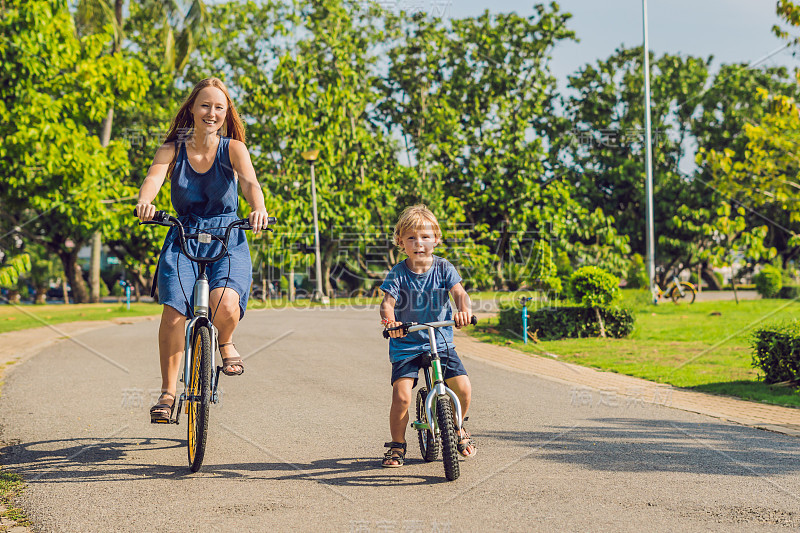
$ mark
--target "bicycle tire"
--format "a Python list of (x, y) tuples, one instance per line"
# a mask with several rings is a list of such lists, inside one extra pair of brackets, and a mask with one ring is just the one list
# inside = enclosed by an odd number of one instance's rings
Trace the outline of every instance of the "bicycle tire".
[(192, 472), (196, 472), (201, 468), (206, 447), (208, 423), (211, 399), (211, 336), (208, 328), (203, 326), (197, 329), (194, 335), (191, 370), (188, 389), (190, 395), (196, 400), (187, 402), (188, 425), (187, 432), (187, 443), (189, 464)]
[(683, 296), (678, 286), (674, 286), (670, 294), (670, 296), (674, 303), (685, 302), (689, 304), (694, 303), (696, 296), (696, 289), (690, 284), (686, 282), (681, 282), (680, 285), (683, 289)]
[[(429, 462), (435, 461), (438, 457), (439, 451), (439, 442), (435, 437), (432, 430), (418, 430), (418, 438), (421, 455), (424, 461)], [(418, 391), (416, 398), (416, 410), (417, 420), (430, 423), (427, 419), (425, 408), (425, 403), (428, 392), (426, 387), (422, 387)]]
[(442, 457), (444, 464), (445, 476), (448, 481), (452, 481), (458, 478), (460, 474), (457, 446), (457, 437), (452, 412), (451, 403), (449, 397), (442, 396), (437, 399), (437, 412), (436, 414), (438, 421), (442, 446)]

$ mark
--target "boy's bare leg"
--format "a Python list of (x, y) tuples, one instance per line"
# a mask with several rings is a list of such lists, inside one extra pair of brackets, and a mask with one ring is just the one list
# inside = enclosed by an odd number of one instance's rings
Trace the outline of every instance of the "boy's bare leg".
[[(457, 396), (462, 409), (462, 417), (466, 417), (471, 401), (471, 383), (467, 375), (460, 375), (445, 380), (447, 385)], [(475, 449), (473, 445), (468, 445), (464, 454), (467, 458), (475, 454)], [(459, 443), (468, 438), (466, 432), (462, 429), (459, 435)], [(455, 419), (455, 411), (453, 414)]]
[[(406, 442), (405, 436), (406, 428), (409, 422), (409, 415), (408, 410), (411, 403), (413, 384), (413, 378), (399, 378), (393, 384), (393, 392), (389, 418), (391, 437), (393, 442), (398, 442), (402, 443)], [(390, 459), (390, 464), (398, 464), (398, 462)], [(402, 451), (396, 447), (389, 451)]]

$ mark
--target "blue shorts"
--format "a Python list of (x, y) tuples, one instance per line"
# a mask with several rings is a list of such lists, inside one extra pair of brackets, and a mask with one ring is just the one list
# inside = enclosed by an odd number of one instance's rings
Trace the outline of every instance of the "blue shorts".
[[(420, 356), (429, 355), (427, 351), (426, 352), (392, 363), (392, 370), (391, 381), (392, 385), (398, 378), (414, 378), (414, 382), (412, 388), (417, 386), (417, 380), (422, 361)], [(445, 352), (439, 352), (440, 358), (445, 380), (458, 376), (467, 374), (462, 362), (454, 348), (450, 348)]]

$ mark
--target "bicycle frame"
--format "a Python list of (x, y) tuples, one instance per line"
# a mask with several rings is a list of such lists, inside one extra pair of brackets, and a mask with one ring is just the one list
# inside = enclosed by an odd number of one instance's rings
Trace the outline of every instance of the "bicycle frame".
[[(207, 244), (214, 240), (221, 242), (225, 245), (232, 230), (237, 227), (244, 229), (250, 229), (248, 219), (241, 219), (227, 226), (223, 238), (203, 231), (187, 235), (181, 222), (164, 211), (157, 211), (152, 220), (141, 222), (139, 224), (153, 224), (177, 228), (178, 234), (177, 238), (182, 252), (187, 258), (198, 264), (198, 275), (193, 288), (193, 317), (186, 326), (184, 357), (184, 372), (181, 380), (184, 384), (184, 392), (180, 395), (175, 411), (175, 418), (169, 421), (178, 425), (181, 411), (184, 401), (200, 401), (188, 393), (188, 382), (187, 378), (190, 374), (194, 348), (194, 333), (197, 327), (205, 327), (209, 328), (212, 354), (210, 374), (211, 382), (211, 403), (217, 403), (219, 399), (218, 394), (219, 373), (223, 367), (219, 366), (214, 370), (218, 348), (218, 331), (209, 318), (209, 307), (210, 293), (206, 269), (208, 264), (215, 262), (223, 257), (226, 252), (226, 246), (215, 257), (196, 257), (186, 249), (186, 238), (196, 238), (199, 242)], [(274, 224), (277, 220), (273, 217), (269, 217), (266, 224)]]
[(462, 425), (462, 411), (460, 403), (455, 393), (444, 384), (441, 362), (436, 345), (435, 328), (455, 325), (453, 321), (444, 321), (421, 325), (416, 325), (408, 328), (409, 333), (427, 329), (430, 341), (431, 366), (424, 369), (426, 384), (429, 392), (425, 400), (425, 410), (428, 424), (416, 421), (411, 426), (418, 430), (424, 429), (433, 431), (436, 436), (440, 433), (438, 426), (437, 418), (433, 416), (435, 409), (435, 401), (442, 396), (449, 396), (455, 408), (456, 428), (460, 433)]

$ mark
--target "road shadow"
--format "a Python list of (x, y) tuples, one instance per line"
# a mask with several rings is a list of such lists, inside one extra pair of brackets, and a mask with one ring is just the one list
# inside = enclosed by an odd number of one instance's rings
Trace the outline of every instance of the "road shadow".
[(207, 454), (205, 463), (198, 474), (191, 473), (187, 463), (175, 465), (158, 464), (166, 450), (186, 447), (185, 439), (145, 438), (78, 438), (13, 444), (0, 448), (0, 464), (22, 476), (27, 483), (56, 483), (128, 481), (132, 479), (173, 479), (197, 475), (234, 479), (271, 480), (275, 481), (305, 479), (333, 486), (417, 486), (446, 482), (444, 475), (426, 475), (417, 468), (427, 465), (424, 461), (409, 459), (402, 471), (380, 467), (380, 460), (373, 457), (354, 457), (321, 459), (305, 463), (298, 463), (289, 461), (217, 463)]
[(695, 423), (645, 419), (619, 418), (599, 418), (588, 420), (577, 426), (553, 426), (541, 431), (485, 431), (478, 435), (484, 439), (495, 439), (501, 443), (511, 443), (529, 450), (531, 458), (578, 465), (589, 469), (619, 472), (656, 471), (753, 477), (797, 473), (800, 469), (800, 442), (797, 438), (759, 430), (709, 422)]

